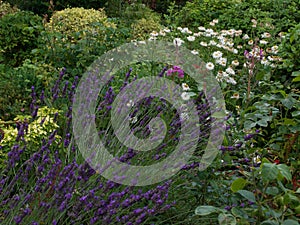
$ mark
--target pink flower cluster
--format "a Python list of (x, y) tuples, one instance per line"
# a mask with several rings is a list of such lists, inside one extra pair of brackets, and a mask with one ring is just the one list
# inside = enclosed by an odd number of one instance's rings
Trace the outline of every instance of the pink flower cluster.
[(180, 78), (184, 78), (184, 71), (179, 67), (181, 66), (173, 66), (172, 68), (167, 71), (167, 76), (172, 76), (174, 72), (175, 73), (177, 73), (174, 75), (177, 75), (179, 79)]

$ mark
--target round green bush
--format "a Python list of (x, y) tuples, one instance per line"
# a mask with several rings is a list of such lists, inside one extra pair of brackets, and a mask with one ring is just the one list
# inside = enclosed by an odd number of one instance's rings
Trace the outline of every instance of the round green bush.
[(43, 28), (42, 22), (42, 18), (36, 15), (31, 12), (20, 11), (13, 14), (7, 14), (3, 16), (0, 20), (0, 63), (2, 63), (16, 67), (22, 64), (24, 60), (32, 57), (31, 51), (37, 47), (38, 43), (38, 38)]
[(62, 41), (70, 41), (75, 42), (78, 40), (83, 39), (91, 34), (94, 37), (104, 36), (105, 34), (103, 28), (110, 27), (114, 28), (117, 26), (113, 23), (109, 22), (104, 10), (102, 9), (97, 10), (93, 9), (75, 8), (68, 8), (61, 11), (55, 12), (51, 18), (49, 23), (46, 24), (46, 30), (55, 33), (55, 32), (59, 33), (64, 36), (65, 39), (62, 39)]

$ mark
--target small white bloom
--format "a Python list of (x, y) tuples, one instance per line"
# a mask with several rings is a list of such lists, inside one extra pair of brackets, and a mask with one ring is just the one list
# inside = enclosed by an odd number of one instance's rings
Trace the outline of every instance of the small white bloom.
[(234, 54), (238, 54), (238, 50), (234, 48), (232, 51)]
[(260, 44), (267, 44), (268, 42), (264, 40), (260, 40)]
[(206, 65), (206, 69), (211, 70), (215, 69), (214, 68), (214, 64), (212, 62), (208, 62)]
[(173, 42), (174, 45), (177, 46), (181, 46), (183, 42), (184, 44), (184, 41), (183, 40), (179, 38), (175, 38)]
[(205, 42), (201, 41), (200, 44), (202, 46), (207, 46), (209, 45)]
[(250, 38), (246, 33), (242, 38), (244, 40), (246, 40)]
[(190, 52), (194, 55), (198, 55), (200, 53), (198, 51), (194, 50), (193, 50)]
[(190, 94), (189, 96), (188, 92), (184, 92), (181, 94), (181, 98), (186, 101), (190, 99)]
[(220, 51), (215, 51), (215, 53), (214, 51), (212, 55), (214, 59), (217, 59), (222, 57), (223, 53)]
[(167, 28), (166, 27), (163, 31), (167, 33), (169, 33), (171, 30)]
[(177, 27), (178, 30), (182, 31), (183, 28), (181, 27)]
[(253, 45), (254, 41), (253, 40), (249, 40), (248, 43), (248, 45)]
[(134, 104), (133, 100), (129, 100), (129, 101), (127, 104), (126, 103), (127, 107), (133, 107), (134, 105)]
[(191, 42), (195, 41), (195, 37), (193, 36), (189, 36), (188, 35), (187, 40)]
[(234, 66), (238, 66), (239, 65), (239, 61), (237, 60), (233, 60), (231, 64)]
[(157, 38), (153, 36), (152, 36), (147, 40), (152, 41), (157, 39)]
[(201, 26), (197, 28), (199, 29), (198, 30), (202, 31), (206, 31), (206, 28), (202, 26)]
[(226, 79), (227, 82), (231, 84), (236, 85), (237, 82), (233, 79), (235, 78), (229, 77)]
[(260, 36), (263, 38), (270, 38), (271, 36), (271, 34), (267, 32), (265, 32)]
[(215, 23), (213, 22), (208, 23), (212, 26), (215, 26)]
[(196, 38), (197, 37), (201, 36), (202, 32), (198, 32), (193, 34)]
[(160, 30), (159, 35), (164, 36), (166, 35), (166, 32), (164, 30)]
[(235, 75), (235, 71), (230, 67), (229, 67), (225, 70), (228, 74)]
[(219, 19), (215, 19), (211, 22), (216, 23), (220, 22), (217, 20)]
[(273, 47), (272, 45), (271, 50), (273, 54), (277, 54), (278, 52), (278, 46), (276, 45), (274, 46)]
[(226, 42), (226, 45), (230, 47), (233, 47), (234, 45), (235, 44), (231, 41), (227, 41), (229, 42)]
[(158, 32), (154, 31), (152, 31), (150, 35), (153, 37), (157, 37), (159, 35)]
[(184, 91), (190, 90), (190, 86), (189, 88), (188, 84), (184, 83), (182, 83), (182, 87)]
[(210, 45), (214, 46), (218, 44), (213, 40), (210, 40), (209, 45)]
[(217, 63), (218, 64), (222, 66), (226, 66), (227, 62), (227, 58), (221, 58), (216, 61)]

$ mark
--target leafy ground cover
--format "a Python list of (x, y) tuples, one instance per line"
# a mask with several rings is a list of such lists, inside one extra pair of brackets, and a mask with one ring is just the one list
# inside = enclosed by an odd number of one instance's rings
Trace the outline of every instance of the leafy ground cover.
[[(300, 87), (299, 41), (300, 29), (300, 1), (253, 1), (196, 0), (184, 2), (143, 1), (158, 11), (152, 10), (141, 2), (116, 1), (114, 6), (99, 0), (102, 9), (95, 8), (96, 1), (83, 4), (70, 2), (68, 8), (51, 1), (46, 3), (39, 9), (35, 8), (37, 3), (0, 2), (0, 171), (0, 224), (212, 224), (299, 224), (300, 208)], [(167, 160), (181, 140), (184, 126), (190, 117), (187, 103), (192, 101), (196, 105), (197, 129), (201, 130), (199, 140), (190, 140), (196, 147), (193, 156), (175, 175), (161, 182), (143, 186), (135, 186), (135, 179), (128, 185), (106, 179), (93, 168), (79, 150), (73, 128), (74, 106), (75, 96), (84, 72), (89, 70), (91, 63), (105, 53), (125, 43), (135, 44), (138, 48), (148, 43), (157, 43), (164, 40), (177, 49), (184, 47), (201, 62), (206, 73), (211, 73), (220, 85), (226, 108), (225, 113), (210, 113), (211, 104), (208, 100), (205, 82), (200, 84), (185, 70), (182, 61), (175, 65), (162, 62), (135, 62), (120, 69), (106, 83), (96, 101), (95, 120), (98, 136), (112, 155), (127, 165), (147, 166)], [(180, 85), (180, 110), (160, 96), (149, 96), (137, 101), (141, 91), (123, 99), (123, 104), (130, 109), (126, 124), (137, 139), (160, 138), (163, 142), (148, 152), (139, 151), (124, 144), (114, 133), (113, 104), (119, 94), (135, 81), (149, 76), (167, 79)], [(211, 131), (215, 125), (216, 119), (222, 119), (225, 125), (224, 137), (217, 155), (209, 167), (204, 170), (199, 170), (203, 150), (209, 141)], [(162, 118), (167, 133), (151, 134), (161, 128), (153, 128), (151, 120), (156, 117)], [(44, 9), (48, 14), (43, 17), (34, 13)], [(190, 146), (187, 142), (183, 149), (188, 150)]]

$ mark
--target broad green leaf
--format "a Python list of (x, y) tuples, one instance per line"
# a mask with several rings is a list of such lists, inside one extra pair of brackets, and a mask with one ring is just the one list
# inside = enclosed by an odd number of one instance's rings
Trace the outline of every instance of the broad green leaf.
[(236, 219), (233, 215), (229, 214), (220, 213), (218, 217), (218, 219), (219, 225), (236, 225), (237, 221), (236, 223)]
[(294, 111), (293, 113), (292, 111), (292, 116), (295, 117), (300, 116), (300, 111)]
[(292, 175), (288, 166), (284, 164), (280, 164), (278, 165), (277, 166), (277, 167), (282, 175), (284, 177), (289, 181), (293, 180), (292, 179)]
[(247, 219), (248, 217), (247, 213), (243, 210), (238, 208), (239, 207), (234, 207), (231, 209), (231, 213), (236, 217), (243, 218)]
[(294, 82), (300, 82), (300, 76), (296, 77), (291, 81)]
[(282, 225), (299, 225), (299, 224), (296, 220), (288, 219), (284, 221), (283, 221)]
[(234, 180), (232, 184), (231, 185), (231, 190), (234, 192), (236, 192), (243, 189), (245, 186), (247, 182), (246, 180), (242, 178), (237, 178), (239, 179)]
[(266, 220), (262, 222), (261, 225), (278, 225), (280, 224), (276, 221), (272, 220)]
[(196, 215), (205, 216), (210, 214), (219, 212), (221, 210), (213, 206), (205, 205), (201, 205), (203, 206), (198, 206), (195, 211), (195, 213)]
[(269, 181), (275, 180), (277, 177), (279, 173), (279, 171), (277, 167), (276, 168), (276, 164), (270, 163), (263, 163), (262, 165), (261, 172), (262, 180), (266, 182)]
[(296, 101), (293, 97), (289, 96), (288, 97), (282, 100), (281, 101), (284, 106), (289, 109), (291, 109), (294, 105), (296, 102)]
[(260, 119), (262, 120), (257, 121), (257, 123), (259, 126), (266, 127), (268, 126), (268, 122), (266, 120)]
[(266, 192), (266, 194), (275, 196), (276, 195), (279, 193), (279, 189), (276, 187), (267, 187)]
[(238, 193), (248, 200), (252, 202), (256, 202), (255, 196), (252, 192), (245, 190), (240, 190), (236, 192)]
[(300, 71), (295, 71), (293, 72), (292, 72), (291, 76), (300, 76)]

